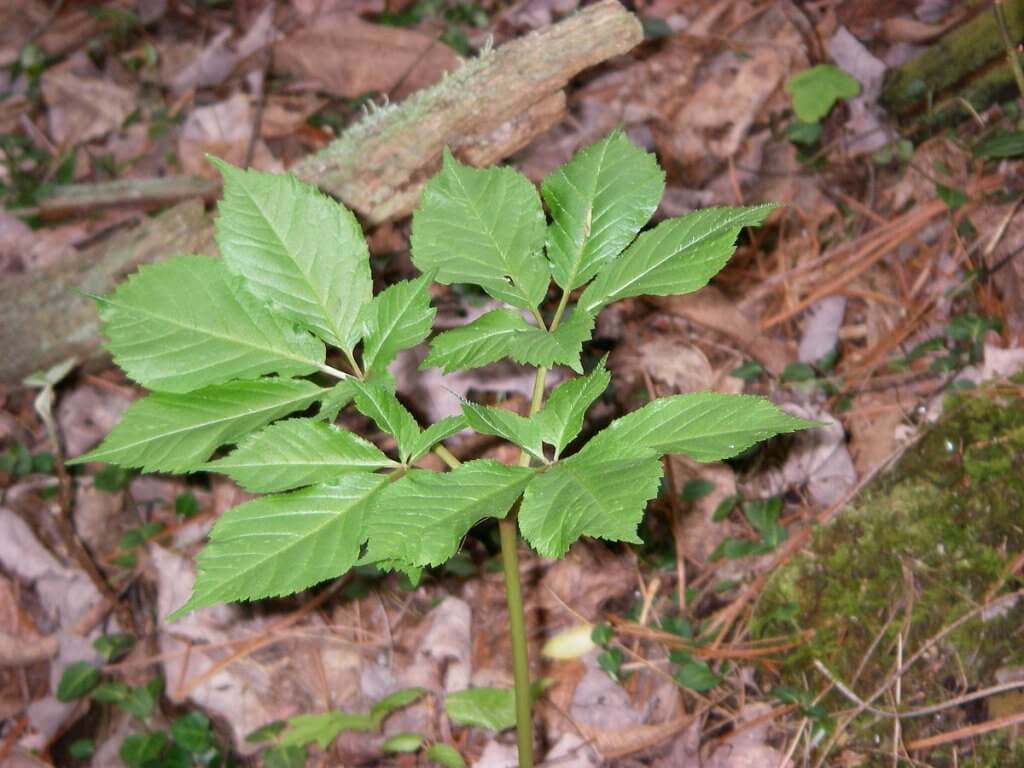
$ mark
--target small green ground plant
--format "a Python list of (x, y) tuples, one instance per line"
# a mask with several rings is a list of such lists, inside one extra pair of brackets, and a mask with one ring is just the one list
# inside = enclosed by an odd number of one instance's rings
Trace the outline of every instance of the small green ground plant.
[[(426, 184), (412, 224), (411, 256), (422, 275), (373, 294), (367, 246), (353, 213), (295, 178), (242, 170), (213, 159), (225, 179), (216, 227), (221, 259), (188, 254), (142, 268), (98, 304), (109, 349), (122, 370), (153, 393), (133, 404), (102, 445), (76, 461), (103, 461), (151, 472), (221, 472), (260, 496), (222, 515), (197, 559), (198, 575), (191, 598), (169, 618), (216, 603), (288, 595), (368, 563), (413, 575), (452, 559), (470, 528), (485, 518), (498, 519), (512, 635), (519, 765), (532, 767), (531, 700), (517, 548), (519, 533), (541, 557), (559, 558), (582, 536), (634, 543), (647, 504), (659, 491), (665, 453), (680, 453), (702, 462), (733, 457), (766, 438), (814, 425), (783, 413), (764, 398), (708, 392), (662, 397), (616, 420), (568, 455), (589, 408), (611, 383), (602, 360), (584, 374), (581, 352), (603, 307), (632, 296), (686, 294), (704, 286), (729, 260), (741, 229), (760, 224), (775, 206), (706, 209), (668, 220), (644, 231), (664, 192), (664, 175), (654, 158), (616, 131), (548, 176), (539, 189), (511, 167), (480, 169), (462, 165), (446, 150), (440, 173)], [(398, 398), (388, 367), (399, 352), (427, 341), (434, 318), (430, 283), (474, 285), (503, 305), (456, 329), (433, 335), (424, 365), (451, 371), (479, 367), (506, 358), (535, 369), (535, 384), (528, 414), (465, 401), (459, 414), (423, 428)], [(466, 428), (505, 439), (522, 450), (515, 466), (488, 459), (460, 462), (442, 442)], [(350, 405), (390, 437), (385, 449), (332, 423)], [(576, 373), (545, 396), (549, 370), (564, 365)], [(415, 466), (431, 450), (450, 467), (442, 473)]]

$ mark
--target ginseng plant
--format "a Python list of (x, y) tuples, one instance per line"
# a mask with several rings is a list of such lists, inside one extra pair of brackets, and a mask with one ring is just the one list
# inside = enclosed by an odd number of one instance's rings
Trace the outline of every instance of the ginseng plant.
[[(293, 177), (239, 169), (213, 159), (225, 179), (215, 227), (221, 259), (186, 254), (139, 270), (98, 303), (108, 349), (125, 374), (152, 392), (132, 405), (102, 444), (76, 462), (101, 461), (151, 472), (220, 472), (260, 497), (230, 510), (216, 522), (197, 561), (198, 575), (190, 599), (169, 618), (212, 604), (287, 595), (340, 576), (359, 563), (414, 574), (449, 561), (470, 529), (484, 518), (498, 519), (512, 638), (519, 765), (533, 766), (528, 661), (517, 550), (519, 534), (541, 557), (559, 558), (582, 536), (633, 543), (648, 501), (658, 494), (665, 454), (679, 453), (704, 462), (733, 457), (761, 440), (815, 425), (784, 413), (763, 398), (707, 392), (661, 397), (612, 422), (567, 457), (563, 454), (580, 432), (587, 410), (611, 383), (602, 361), (584, 375), (580, 355), (604, 306), (632, 296), (686, 294), (704, 286), (731, 258), (740, 229), (760, 224), (774, 206), (704, 209), (645, 229), (664, 191), (664, 175), (654, 158), (616, 131), (548, 176), (539, 189), (511, 167), (479, 169), (461, 164), (446, 150), (440, 172), (426, 184), (412, 223), (411, 258), (422, 275), (373, 294), (367, 244), (351, 211)], [(446, 372), (481, 367), (506, 357), (536, 370), (528, 414), (462, 401), (460, 414), (423, 427), (399, 400), (388, 368), (399, 352), (425, 342), (433, 329), (430, 283), (476, 285), (501, 305), (461, 327), (434, 335), (423, 367), (438, 366)], [(522, 451), (514, 466), (486, 458), (460, 462), (442, 443), (465, 428), (507, 440)], [(340, 410), (351, 405), (394, 440), (389, 452), (334, 424)], [(545, 379), (555, 365), (576, 372), (546, 396)], [(450, 468), (442, 473), (415, 466), (431, 450)]]

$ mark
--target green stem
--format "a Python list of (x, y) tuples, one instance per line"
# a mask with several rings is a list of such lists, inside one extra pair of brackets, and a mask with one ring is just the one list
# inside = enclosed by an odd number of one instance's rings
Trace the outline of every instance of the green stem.
[[(532, 736), (532, 708), (527, 639), (518, 557), (517, 506), (505, 518), (499, 521), (500, 540), (512, 645), (518, 757), (519, 768), (532, 768), (534, 764)], [(541, 367), (536, 372), (529, 412), (531, 416), (539, 411), (543, 403), (544, 387), (548, 369)], [(521, 451), (518, 464), (527, 467), (531, 459), (525, 451)], [(553, 324), (557, 322), (559, 311)]]
[(324, 373), (341, 380), (350, 378), (350, 375), (331, 366), (326, 364), (320, 365), (320, 370)]
[(345, 350), (345, 355), (356, 377), (360, 379), (364, 379), (364, 374), (360, 367), (356, 361), (353, 354)]
[[(509, 627), (512, 646), (518, 758), (518, 768), (534, 768), (532, 733), (532, 707), (527, 637), (518, 557), (517, 506), (498, 522), (509, 619)], [(536, 371), (529, 412), (531, 416), (537, 413), (543, 405), (544, 390), (548, 369), (540, 366)], [(459, 460), (440, 444), (434, 448), (435, 453), (451, 468), (458, 466)], [(568, 302), (569, 292), (565, 291), (554, 316), (549, 331), (557, 328)], [(524, 451), (520, 451), (519, 466), (529, 466), (531, 457)], [(541, 328), (545, 323), (535, 309), (534, 316)]]
[(563, 292), (563, 293), (558, 306), (552, 320), (549, 331), (553, 332), (557, 329), (568, 303), (570, 292), (567, 288)]
[(527, 640), (517, 548), (518, 544), (516, 514), (515, 509), (499, 522), (500, 540), (509, 616), (509, 625), (512, 647), (518, 757), (519, 768), (533, 768), (534, 762), (533, 756), (531, 698)]
[(461, 464), (460, 460), (452, 454), (443, 444), (439, 443), (433, 448), (434, 452), (450, 469), (454, 469)]

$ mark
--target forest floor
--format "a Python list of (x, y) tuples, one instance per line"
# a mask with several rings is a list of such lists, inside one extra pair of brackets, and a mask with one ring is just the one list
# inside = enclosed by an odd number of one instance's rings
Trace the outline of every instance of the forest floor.
[[(626, 300), (600, 315), (595, 340), (613, 375), (614, 389), (594, 408), (592, 428), (661, 395), (706, 390), (764, 395), (791, 412), (832, 426), (767, 445), (734, 461), (701, 465), (676, 457), (633, 546), (582, 540), (557, 563), (521, 547), (533, 673), (545, 686), (537, 702), (536, 739), (548, 767), (1024, 766), (1024, 369), (1024, 124), (1017, 86), (974, 98), (973, 82), (1005, 64), (1004, 51), (931, 88), (923, 75), (916, 106), (882, 109), (893, 73), (992, 11), (989, 2), (839, 0), (644, 0), (629, 7), (643, 22), (643, 43), (576, 76), (565, 89), (565, 107), (505, 159), (536, 181), (618, 126), (658, 156), (668, 188), (655, 220), (714, 205), (784, 203), (762, 227), (743, 234), (736, 256), (708, 288), (690, 296)], [(505, 727), (459, 726), (445, 714), (443, 694), (469, 686), (511, 686), (511, 652), (496, 526), (479, 524), (450, 564), (427, 572), (419, 584), (367, 567), (293, 598), (207, 610), (170, 625), (161, 620), (192, 588), (193, 558), (215, 518), (249, 497), (225, 477), (147, 475), (100, 465), (65, 468), (63, 461), (97, 445), (141, 391), (106, 359), (86, 356), (40, 380), (0, 382), (0, 765), (149, 765), (429, 765), (421, 744), (446, 743), (469, 765), (515, 766), (514, 734)], [(577, 0), (25, 0), (0, 6), (0, 283), (72, 267), (81, 254), (197, 193), (212, 205), (220, 180), (206, 153), (267, 171), (285, 171), (382, 107), (438, 82), (479, 52), (547, 27), (577, 11)], [(415, 363), (394, 369), (399, 393), (420, 418), (448, 414), (455, 393), (526, 407), (533, 378), (502, 364), (452, 376), (415, 377)], [(419, 686), (428, 694), (388, 717), (381, 733), (352, 730), (298, 752), (275, 749), (278, 721), (330, 710), (363, 713), (387, 694)], [(400, 214), (366, 227), (377, 288), (416, 274), (408, 254), (409, 218)], [(436, 293), (440, 319), (451, 324), (480, 309), (481, 296), (451, 288)], [(57, 699), (82, 661), (101, 671), (104, 697)], [(791, 86), (792, 76), (826, 62), (858, 82), (853, 97), (828, 78)], [(451, 449), (462, 458), (507, 457), (491, 443), (455, 440)], [(143, 202), (108, 183), (155, 181)], [(817, 121), (793, 114), (799, 94), (822, 106)], [(389, 736), (416, 733), (408, 753)], [(1009, 16), (1024, 19), (1024, 3), (1006, 2)]]

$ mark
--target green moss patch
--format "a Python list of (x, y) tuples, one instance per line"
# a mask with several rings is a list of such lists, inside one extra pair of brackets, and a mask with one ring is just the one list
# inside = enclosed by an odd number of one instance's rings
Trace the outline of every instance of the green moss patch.
[[(831, 524), (816, 532), (811, 546), (773, 575), (758, 607), (753, 627), (766, 636), (787, 629), (813, 630), (813, 636), (785, 660), (778, 684), (824, 690), (826, 682), (811, 664), (817, 659), (864, 699), (874, 692), (897, 667), (897, 635), (903, 633), (904, 660), (957, 619), (978, 608), (993, 590), (1001, 595), (1024, 587), (1024, 580), (1007, 575), (1013, 558), (1024, 549), (1024, 400), (982, 392), (949, 399), (942, 420)], [(902, 678), (902, 709), (917, 709), (995, 684), (995, 670), (1024, 662), (1024, 603), (1022, 599), (1001, 615), (973, 617), (930, 649)], [(985, 702), (902, 723), (907, 741), (989, 718)], [(866, 713), (845, 734), (846, 748), (877, 755), (892, 735), (892, 722)], [(1015, 765), (1004, 734), (974, 743), (969, 757), (975, 765)], [(952, 747), (946, 745), (927, 757), (931, 765), (953, 765)], [(849, 710), (851, 702), (834, 692), (823, 702), (830, 711)], [(874, 705), (889, 710), (893, 700), (886, 693)]]

